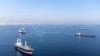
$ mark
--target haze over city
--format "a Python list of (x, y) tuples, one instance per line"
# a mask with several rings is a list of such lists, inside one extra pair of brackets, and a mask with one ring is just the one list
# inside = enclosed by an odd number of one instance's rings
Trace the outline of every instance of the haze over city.
[(0, 0), (0, 23), (32, 23), (47, 24), (100, 24), (100, 1), (98, 0)]

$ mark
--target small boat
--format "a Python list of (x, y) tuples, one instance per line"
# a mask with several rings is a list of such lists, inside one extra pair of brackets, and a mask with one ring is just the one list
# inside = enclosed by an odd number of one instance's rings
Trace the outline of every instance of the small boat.
[(74, 36), (80, 36), (82, 34), (79, 32), (74, 34), (76, 35)]
[(33, 49), (27, 45), (27, 42), (25, 40), (25, 45), (22, 45), (21, 39), (17, 39), (17, 43), (16, 41), (15, 46), (16, 50), (17, 50), (23, 53), (28, 55), (32, 55), (33, 54), (33, 50), (35, 49)]
[(19, 33), (24, 34), (26, 34), (25, 28), (21, 28), (19, 31)]
[(89, 30), (86, 28), (81, 28), (83, 27), (79, 28), (81, 30)]
[(95, 35), (93, 35), (83, 34), (79, 32), (74, 34), (76, 35), (75, 36), (87, 37), (90, 37), (95, 38)]

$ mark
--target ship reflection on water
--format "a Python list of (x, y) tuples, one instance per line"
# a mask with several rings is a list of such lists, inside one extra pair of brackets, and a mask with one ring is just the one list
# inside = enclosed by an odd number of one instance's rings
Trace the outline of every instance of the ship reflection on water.
[(28, 55), (21, 52), (17, 50), (16, 51), (16, 56), (35, 56), (33, 55)]

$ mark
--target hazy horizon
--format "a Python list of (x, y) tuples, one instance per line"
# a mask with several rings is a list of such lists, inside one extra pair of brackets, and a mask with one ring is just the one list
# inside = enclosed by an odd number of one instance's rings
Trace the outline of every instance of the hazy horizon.
[(47, 24), (100, 24), (100, 3), (99, 3), (100, 1), (98, 0), (8, 0), (10, 1), (6, 0), (0, 0), (0, 23), (32, 23)]

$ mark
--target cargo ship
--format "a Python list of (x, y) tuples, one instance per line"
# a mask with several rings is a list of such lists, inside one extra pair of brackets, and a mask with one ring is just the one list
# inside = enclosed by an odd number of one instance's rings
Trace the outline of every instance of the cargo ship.
[(81, 28), (83, 27), (79, 28), (81, 30), (89, 30), (86, 28)]
[(74, 34), (76, 35), (75, 36), (87, 37), (90, 37), (95, 38), (95, 35), (83, 34), (79, 32), (78, 32)]
[(16, 50), (17, 50), (25, 54), (29, 55), (33, 55), (33, 53), (34, 49), (33, 49), (27, 45), (27, 42), (25, 40), (25, 45), (22, 45), (21, 39), (18, 38), (16, 44), (15, 42), (15, 46)]
[(26, 34), (25, 28), (21, 28), (19, 31), (19, 33), (24, 34)]

